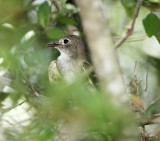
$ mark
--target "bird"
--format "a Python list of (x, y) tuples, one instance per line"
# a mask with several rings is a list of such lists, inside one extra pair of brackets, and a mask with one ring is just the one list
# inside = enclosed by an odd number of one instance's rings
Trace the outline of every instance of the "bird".
[[(85, 44), (79, 36), (73, 35), (68, 35), (66, 36), (61, 38), (53, 42), (49, 42), (46, 46), (48, 47), (52, 47), (60, 51), (60, 55), (57, 59), (52, 61), (49, 66), (48, 71), (49, 76), (49, 80), (53, 83), (58, 79), (61, 77), (68, 83), (72, 83), (73, 82), (85, 72), (85, 74), (90, 73), (92, 69), (89, 59), (88, 50)], [(90, 83), (92, 83), (91, 79), (89, 79)]]

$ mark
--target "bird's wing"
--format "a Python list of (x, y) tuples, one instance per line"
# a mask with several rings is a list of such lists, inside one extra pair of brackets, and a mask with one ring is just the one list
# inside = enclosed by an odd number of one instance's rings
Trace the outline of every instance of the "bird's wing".
[(56, 85), (61, 78), (61, 76), (57, 68), (56, 61), (55, 60), (51, 62), (48, 69), (49, 81), (52, 83), (50, 84), (55, 84)]
[(85, 61), (83, 64), (83, 69), (87, 75), (88, 77), (89, 82), (93, 85), (97, 85), (97, 83), (98, 81), (94, 71), (93, 66), (89, 61)]

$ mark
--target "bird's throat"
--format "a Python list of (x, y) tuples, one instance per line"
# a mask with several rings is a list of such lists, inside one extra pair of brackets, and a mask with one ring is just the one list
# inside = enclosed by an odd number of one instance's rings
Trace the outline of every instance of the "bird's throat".
[(56, 62), (57, 66), (58, 69), (60, 73), (67, 82), (72, 82), (77, 78), (77, 74), (80, 72), (81, 68), (81, 60), (68, 55), (68, 54), (61, 53), (61, 54), (58, 58)]

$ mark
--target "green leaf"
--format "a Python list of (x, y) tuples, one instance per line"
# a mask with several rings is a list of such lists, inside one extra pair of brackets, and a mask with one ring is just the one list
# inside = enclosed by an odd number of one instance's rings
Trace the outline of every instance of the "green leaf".
[(61, 0), (62, 5), (66, 4), (67, 0)]
[(159, 43), (160, 43), (160, 30), (155, 36)]
[(143, 21), (143, 24), (146, 32), (149, 37), (150, 37), (154, 36), (160, 32), (160, 20), (156, 14), (152, 13), (151, 13), (148, 15), (147, 16)]
[(57, 21), (63, 24), (68, 25), (76, 25), (76, 22), (72, 19), (74, 18), (67, 17), (63, 15), (59, 15), (57, 18)]
[(48, 125), (49, 126), (45, 125), (45, 127), (42, 127), (42, 132), (41, 130), (40, 134), (38, 138), (38, 141), (48, 141), (52, 138), (53, 134), (52, 128)]
[(48, 29), (46, 33), (48, 38), (53, 39), (58, 39), (65, 35), (65, 34), (64, 30), (63, 30), (59, 28), (54, 28), (52, 29)]
[(50, 18), (51, 14), (51, 10), (49, 5), (48, 2), (45, 1), (45, 2), (40, 5), (39, 7), (38, 14), (38, 18), (39, 24), (43, 27), (49, 26), (48, 25)]
[(121, 2), (126, 11), (127, 15), (130, 17), (132, 17), (134, 12), (135, 7), (137, 2), (136, 0), (121, 0)]

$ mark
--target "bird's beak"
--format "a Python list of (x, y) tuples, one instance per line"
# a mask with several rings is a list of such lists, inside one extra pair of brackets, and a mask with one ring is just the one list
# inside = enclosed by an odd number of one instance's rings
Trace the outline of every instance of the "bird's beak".
[(55, 42), (51, 42), (47, 44), (46, 43), (46, 47), (51, 47), (55, 48), (60, 46), (60, 45), (57, 41)]

